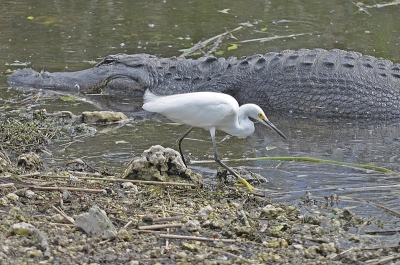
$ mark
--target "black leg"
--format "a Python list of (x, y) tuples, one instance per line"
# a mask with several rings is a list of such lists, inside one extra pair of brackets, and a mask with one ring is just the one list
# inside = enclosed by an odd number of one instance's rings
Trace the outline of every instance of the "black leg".
[(177, 141), (178, 148), (183, 162), (185, 165), (186, 167), (187, 165), (182, 151), (181, 144), (184, 138), (192, 131), (194, 127), (192, 127), (182, 135)]

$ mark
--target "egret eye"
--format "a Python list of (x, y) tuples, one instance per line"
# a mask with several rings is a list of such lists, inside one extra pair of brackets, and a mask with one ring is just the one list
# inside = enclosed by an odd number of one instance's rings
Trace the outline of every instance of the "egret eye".
[(260, 119), (264, 120), (268, 119), (261, 113), (259, 113), (258, 116)]

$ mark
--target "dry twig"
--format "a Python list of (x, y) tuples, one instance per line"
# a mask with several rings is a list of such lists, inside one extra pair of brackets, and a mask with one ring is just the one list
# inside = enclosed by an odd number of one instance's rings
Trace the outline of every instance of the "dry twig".
[(82, 188), (64, 187), (46, 187), (38, 186), (34, 185), (36, 186), (30, 186), (29, 189), (42, 190), (59, 191), (65, 190), (70, 191), (90, 192), (98, 193), (102, 193), (106, 190), (100, 189), (90, 189)]
[(160, 238), (179, 239), (186, 240), (205, 241), (211, 241), (209, 242), (218, 241), (228, 243), (234, 243), (237, 241), (233, 239), (225, 239), (211, 238), (203, 237), (189, 236), (177, 235), (163, 234), (159, 234)]
[(182, 227), (183, 224), (182, 223), (179, 223), (175, 224), (162, 224), (156, 225), (142, 226), (137, 227), (141, 230), (154, 230), (167, 228)]
[(64, 213), (65, 212), (59, 209), (53, 205), (52, 208), (55, 210), (64, 217), (67, 221), (76, 226), (76, 224), (73, 218), (70, 217)]

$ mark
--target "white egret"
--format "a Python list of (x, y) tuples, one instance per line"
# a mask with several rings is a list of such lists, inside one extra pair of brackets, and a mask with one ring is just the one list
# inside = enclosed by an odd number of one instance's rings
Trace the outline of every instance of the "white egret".
[(255, 130), (253, 122), (249, 118), (259, 121), (273, 129), (282, 137), (286, 139), (286, 136), (269, 121), (264, 112), (258, 105), (252, 104), (245, 104), (239, 107), (238, 102), (231, 96), (226, 94), (214, 92), (197, 92), (164, 96), (156, 95), (147, 90), (144, 95), (144, 103), (143, 107), (146, 111), (159, 113), (171, 120), (178, 123), (187, 124), (193, 126), (179, 139), (178, 146), (183, 161), (186, 165), (181, 147), (182, 140), (192, 131), (193, 127), (200, 127), (210, 131), (213, 147), (215, 161), (239, 179), (250, 191), (254, 189), (248, 182), (222, 162), (218, 156), (215, 137), (215, 130), (221, 130), (233, 136), (244, 137), (251, 135)]

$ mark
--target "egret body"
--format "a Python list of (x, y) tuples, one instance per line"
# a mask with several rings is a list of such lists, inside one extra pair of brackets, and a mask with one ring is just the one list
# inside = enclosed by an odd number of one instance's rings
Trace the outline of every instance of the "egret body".
[(252, 104), (245, 104), (239, 107), (238, 102), (231, 96), (226, 94), (214, 92), (199, 92), (162, 96), (156, 95), (147, 90), (144, 95), (144, 103), (143, 107), (146, 111), (159, 113), (171, 120), (178, 123), (187, 124), (192, 126), (179, 140), (178, 144), (180, 153), (185, 164), (185, 160), (182, 152), (181, 145), (182, 140), (192, 131), (193, 127), (200, 127), (210, 131), (213, 147), (215, 161), (234, 175), (250, 190), (254, 189), (250, 184), (222, 162), (218, 156), (215, 137), (215, 131), (220, 130), (234, 136), (243, 137), (251, 135), (255, 129), (253, 121), (249, 118), (259, 121), (273, 129), (282, 137), (286, 139), (286, 136), (269, 121), (264, 112), (258, 105)]

